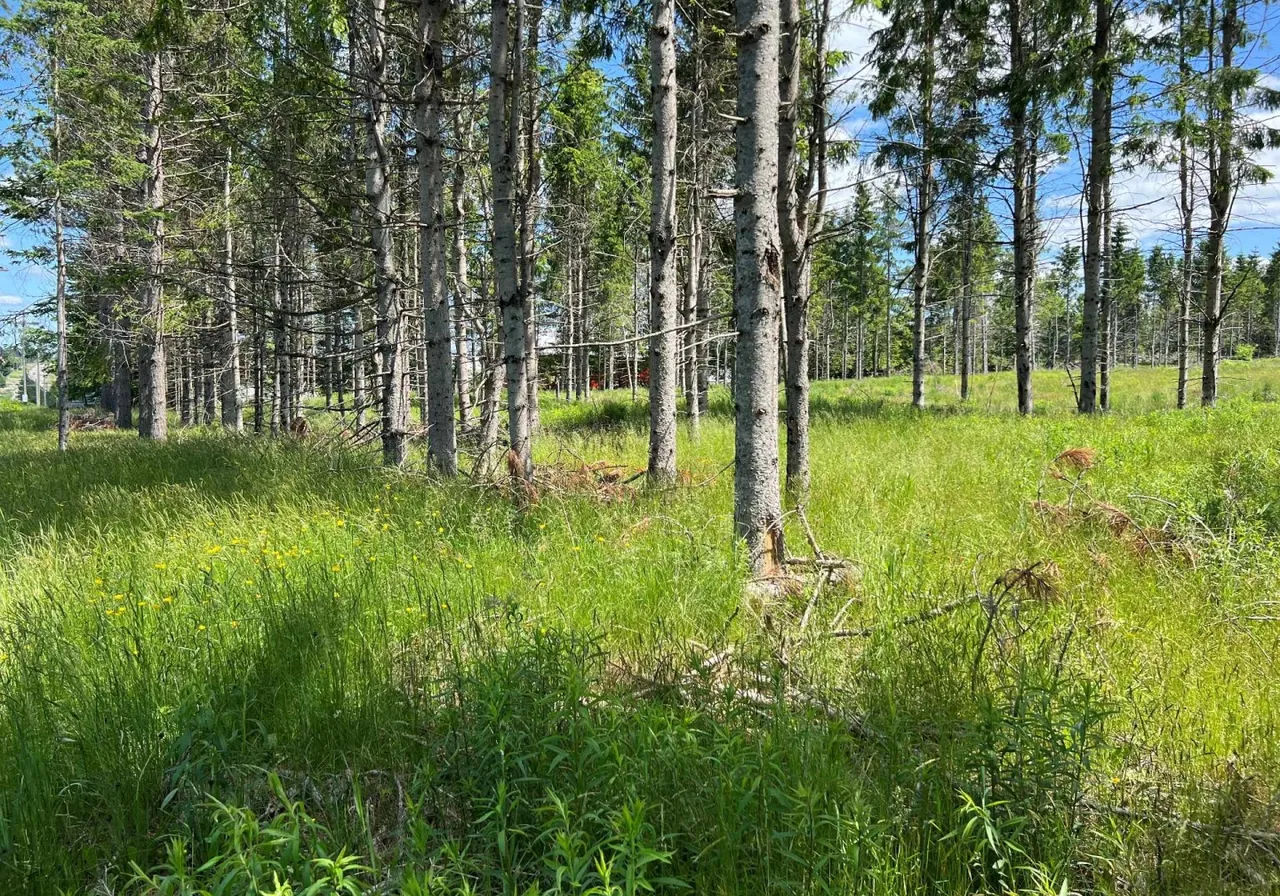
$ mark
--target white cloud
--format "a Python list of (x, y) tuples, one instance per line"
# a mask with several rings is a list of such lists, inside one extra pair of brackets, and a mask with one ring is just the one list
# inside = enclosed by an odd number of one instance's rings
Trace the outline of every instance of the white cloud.
[(866, 63), (866, 57), (873, 47), (873, 34), (888, 25), (888, 18), (869, 5), (858, 5), (837, 16), (837, 22), (832, 26), (829, 38), (829, 45), (832, 50), (847, 52), (850, 57), (849, 63), (841, 74), (845, 76), (851, 76), (863, 69)]
[(27, 300), (19, 296), (13, 295), (8, 295), (0, 294), (0, 305), (7, 306), (20, 306), (26, 304)]

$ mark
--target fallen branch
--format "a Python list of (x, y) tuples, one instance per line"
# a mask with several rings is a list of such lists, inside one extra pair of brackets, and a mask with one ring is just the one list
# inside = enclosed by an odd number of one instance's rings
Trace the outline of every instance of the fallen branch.
[(842, 559), (825, 558), (788, 558), (784, 561), (786, 565), (791, 566), (810, 567), (818, 569), (834, 570), (849, 569), (855, 568), (853, 563)]
[(901, 619), (862, 628), (837, 630), (830, 632), (828, 637), (837, 638), (862, 638), (869, 637), (878, 631), (884, 628), (917, 624), (932, 620), (955, 611), (976, 598), (972, 596), (967, 596), (949, 602), (940, 606)]

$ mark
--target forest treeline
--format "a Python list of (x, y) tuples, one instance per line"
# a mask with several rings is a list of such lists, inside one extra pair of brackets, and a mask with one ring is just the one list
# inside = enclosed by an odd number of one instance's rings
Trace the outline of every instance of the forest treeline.
[[(91, 395), (144, 438), (163, 440), (174, 421), (287, 434), (309, 400), (340, 416), (354, 439), (379, 438), (387, 464), (404, 463), (410, 438), (421, 436), (431, 466), (446, 476), (468, 467), (532, 478), (540, 392), (582, 398), (597, 388), (649, 393), (649, 481), (674, 481), (679, 417), (696, 427), (711, 383), (732, 385), (735, 411), (735, 523), (760, 571), (782, 554), (778, 384), (785, 385), (785, 489), (799, 499), (808, 490), (808, 381), (911, 370), (918, 407), (929, 371), (956, 373), (965, 398), (971, 373), (1013, 367), (1021, 413), (1034, 411), (1034, 370), (1068, 367), (1084, 414), (1108, 408), (1111, 370), (1119, 364), (1177, 364), (1179, 406), (1215, 403), (1221, 358), (1280, 352), (1280, 256), (1230, 255), (1226, 245), (1240, 188), (1271, 176), (1257, 160), (1278, 142), (1267, 115), (1280, 101), (1259, 61), (1258, 0), (886, 0), (865, 60), (833, 47), (856, 11), (821, 0), (595, 2), (318, 0), (23, 0), (4, 21), (4, 51), (13, 80), (2, 197), (8, 216), (41, 238), (21, 255), (55, 273), (47, 313), (55, 323), (62, 448), (67, 442), (69, 394)], [(1111, 185), (1118, 171), (1161, 169), (1176, 183), (1177, 222), (1165, 243), (1143, 253)], [(1043, 195), (1050, 171), (1079, 166), (1079, 196)], [(1078, 238), (1049, 241), (1061, 208), (1078, 208)], [(862, 109), (873, 122), (852, 135)]]

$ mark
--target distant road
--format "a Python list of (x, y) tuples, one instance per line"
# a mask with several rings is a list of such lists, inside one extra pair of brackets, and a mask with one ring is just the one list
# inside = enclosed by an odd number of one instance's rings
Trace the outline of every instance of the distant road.
[[(0, 388), (0, 394), (7, 398), (20, 401), (23, 381), (22, 370), (18, 368), (10, 372)], [(40, 380), (46, 403), (51, 403), (54, 392), (50, 390), (56, 385), (56, 380), (50, 376), (48, 369), (40, 369)], [(27, 365), (27, 375), (26, 380), (28, 396), (34, 402), (36, 395), (36, 386), (37, 364), (32, 363)]]

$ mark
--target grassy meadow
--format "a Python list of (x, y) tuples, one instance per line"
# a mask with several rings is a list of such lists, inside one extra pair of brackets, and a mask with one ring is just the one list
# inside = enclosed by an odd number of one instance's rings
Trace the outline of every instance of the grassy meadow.
[(681, 486), (653, 494), (631, 477), (645, 462), (647, 409), (621, 392), (576, 405), (543, 398), (536, 495), (514, 495), (502, 484), (433, 481), (417, 458), (405, 472), (381, 470), (375, 448), (345, 448), (325, 434), (281, 442), (186, 429), (158, 447), (121, 432), (75, 432), (66, 456), (56, 453), (52, 413), (0, 401), (0, 892), (42, 894), (740, 894), (1259, 894), (1280, 892), (1280, 541), (1280, 362), (1226, 362), (1219, 409), (1175, 411), (1172, 369), (1116, 370), (1112, 414), (1081, 420), (1062, 371), (1037, 372), (1037, 415), (1017, 418), (1012, 374), (978, 376), (963, 407), (953, 377), (930, 378), (928, 411), (910, 409), (908, 378), (816, 383), (813, 390), (813, 490), (804, 512), (787, 517), (790, 553), (812, 559), (806, 520), (828, 564), (801, 564), (770, 589), (751, 584), (731, 536), (733, 434), (728, 394), (719, 389), (698, 431), (680, 433)]

